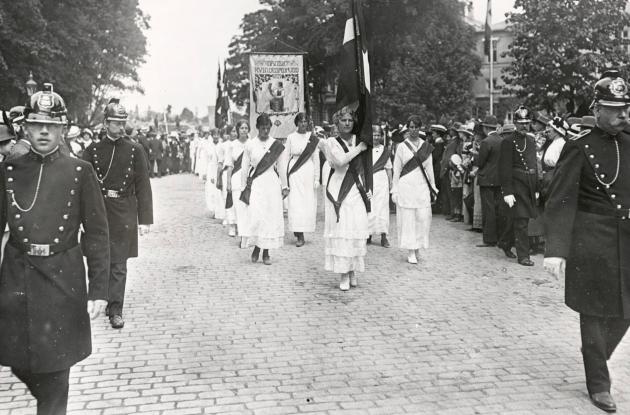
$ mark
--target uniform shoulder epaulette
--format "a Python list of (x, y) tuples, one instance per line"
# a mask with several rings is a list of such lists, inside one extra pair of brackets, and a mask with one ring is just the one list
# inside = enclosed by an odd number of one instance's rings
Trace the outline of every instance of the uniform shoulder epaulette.
[(581, 131), (579, 134), (568, 138), (572, 141), (578, 140), (584, 137), (590, 133), (592, 131), (589, 129)]

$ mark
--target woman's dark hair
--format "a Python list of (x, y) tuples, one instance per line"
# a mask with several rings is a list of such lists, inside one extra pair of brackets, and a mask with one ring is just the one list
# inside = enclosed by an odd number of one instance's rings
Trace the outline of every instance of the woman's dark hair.
[(406, 123), (406, 127), (409, 128), (409, 125), (413, 122), (417, 128), (423, 127), (422, 126), (422, 121), (420, 117), (416, 115), (412, 115), (410, 116), (409, 116)]
[(240, 129), (242, 125), (247, 125), (249, 130), (251, 129), (247, 120), (243, 119), (242, 119), (237, 122), (235, 127), (236, 129), (237, 135), (240, 134)]
[(227, 135), (231, 134), (233, 128), (234, 127), (230, 125), (226, 125), (223, 130), (223, 134), (225, 135), (226, 133)]
[(303, 112), (299, 112), (295, 117), (294, 119), (294, 123), (296, 127), (297, 127), (300, 122), (309, 120), (308, 116), (304, 113)]
[(256, 128), (259, 129), (263, 126), (267, 125), (271, 126), (273, 124), (269, 115), (265, 113), (262, 113), (257, 117), (256, 122)]

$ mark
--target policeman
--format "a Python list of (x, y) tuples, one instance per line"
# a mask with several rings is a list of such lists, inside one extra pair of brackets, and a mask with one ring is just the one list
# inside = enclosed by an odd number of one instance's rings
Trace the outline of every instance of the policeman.
[[(44, 84), (45, 90), (32, 95), (26, 107), (25, 133), (33, 146), (25, 156), (7, 162), (0, 168), (1, 228), (8, 222), (11, 236), (5, 250), (0, 273), (0, 364), (9, 366), (15, 376), (25, 383), (37, 402), (37, 414), (66, 414), (70, 368), (91, 354), (91, 321), (106, 310), (109, 266), (109, 241), (105, 208), (94, 171), (88, 163), (62, 154), (59, 150), (65, 126), (66, 108), (62, 97), (53, 92), (51, 84)], [(83, 255), (87, 257), (89, 283), (86, 285)], [(80, 247), (77, 240), (80, 224), (84, 230)]]
[[(504, 230), (508, 235), (513, 233), (518, 263), (525, 266), (533, 266), (534, 262), (529, 257), (530, 248), (528, 234), (528, 227), (529, 219), (537, 217), (536, 199), (537, 195), (537, 170), (536, 145), (534, 137), (528, 132), (531, 119), (529, 110), (522, 106), (514, 112), (515, 131), (504, 134), (500, 145), (499, 178), (503, 199), (509, 208), (507, 214), (508, 223)], [(510, 244), (502, 244), (500, 247), (508, 257), (514, 257)], [(501, 241), (507, 241), (509, 237), (501, 236)]]
[(587, 389), (592, 403), (599, 408), (609, 412), (616, 411), (616, 405), (610, 393), (611, 384), (607, 366), (608, 361), (630, 325), (630, 258), (627, 253), (630, 248), (630, 135), (622, 130), (627, 126), (630, 98), (626, 81), (620, 77), (618, 71), (606, 71), (595, 85), (595, 96), (591, 107), (596, 118), (596, 126), (567, 141), (561, 154), (550, 187), (550, 195), (545, 208), (547, 243), (544, 267), (555, 276), (565, 274), (565, 304), (580, 314), (580, 328)]
[(127, 269), (127, 258), (138, 256), (138, 231), (142, 234), (149, 232), (149, 225), (153, 223), (152, 194), (148, 169), (148, 163), (141, 145), (133, 142), (125, 135), (125, 126), (127, 118), (127, 112), (117, 99), (111, 99), (105, 110), (105, 121), (106, 136), (102, 141), (93, 144), (84, 151), (83, 158), (92, 164), (96, 172), (107, 211), (109, 227), (111, 258), (109, 282), (109, 294), (108, 315), (112, 328), (119, 329), (124, 326), (123, 309)]

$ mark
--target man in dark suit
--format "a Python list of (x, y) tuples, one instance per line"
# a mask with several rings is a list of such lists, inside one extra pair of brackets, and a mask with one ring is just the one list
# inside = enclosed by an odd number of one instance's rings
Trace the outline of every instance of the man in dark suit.
[(149, 140), (150, 162), (150, 177), (154, 177), (154, 174), (157, 174), (157, 177), (161, 177), (162, 166), (163, 152), (161, 140), (157, 136), (155, 132), (149, 132), (150, 142)]
[[(514, 113), (514, 119), (516, 127), (516, 131), (505, 134), (500, 147), (501, 151), (499, 163), (499, 177), (503, 199), (508, 208), (507, 214), (508, 222), (504, 232), (513, 232), (518, 263), (525, 266), (533, 266), (534, 262), (530, 258), (530, 249), (528, 233), (529, 218), (537, 218), (538, 212), (536, 205), (538, 186), (536, 147), (535, 139), (528, 131), (531, 119), (529, 110), (524, 107), (519, 107)], [(509, 258), (511, 253), (511, 246), (503, 245), (501, 247)]]
[[(506, 223), (504, 203), (501, 191), (501, 183), (499, 179), (499, 165), (502, 137), (496, 130), (498, 123), (496, 117), (489, 115), (482, 122), (483, 133), (487, 136), (481, 141), (478, 154), (474, 157), (473, 162), (479, 169), (477, 175), (480, 188), (482, 207), (483, 244), (477, 245), (479, 247), (492, 247), (498, 244), (502, 247), (511, 247), (513, 243), (513, 235), (506, 231)], [(513, 253), (508, 249), (504, 252), (510, 257), (514, 257)]]
[(133, 142), (123, 134), (128, 112), (116, 99), (112, 99), (105, 109), (105, 127), (108, 133), (101, 142), (94, 144), (84, 151), (83, 159), (90, 162), (96, 171), (106, 209), (109, 227), (111, 260), (110, 265), (108, 314), (112, 328), (119, 329), (124, 326), (123, 313), (124, 298), (127, 272), (127, 259), (138, 255), (138, 230), (141, 235), (149, 232), (149, 228), (153, 221), (152, 194), (146, 159), (141, 145)]
[[(90, 318), (94, 319), (105, 311), (108, 296), (109, 248), (107, 219), (96, 176), (89, 163), (63, 154), (58, 150), (67, 124), (64, 99), (52, 91), (52, 85), (44, 84), (45, 90), (32, 95), (26, 107), (25, 131), (32, 145), (26, 155), (4, 163), (0, 169), (0, 228), (4, 230), (8, 222), (10, 234), (0, 271), (0, 364), (11, 367), (12, 373), (25, 384), (36, 399), (38, 415), (64, 415), (67, 408), (70, 368), (91, 354), (91, 333)], [(83, 256), (88, 259), (87, 285)], [(83, 229), (80, 248), (78, 241), (80, 225)]]
[(630, 135), (622, 130), (627, 126), (630, 98), (626, 81), (619, 76), (619, 71), (605, 71), (595, 86), (595, 98), (591, 106), (596, 118), (596, 126), (568, 140), (565, 144), (555, 169), (545, 210), (545, 220), (547, 239), (544, 267), (555, 276), (565, 275), (565, 304), (580, 314), (580, 329), (587, 390), (593, 404), (607, 412), (615, 412), (616, 405), (610, 393), (610, 380), (607, 363), (630, 325), (630, 180)]

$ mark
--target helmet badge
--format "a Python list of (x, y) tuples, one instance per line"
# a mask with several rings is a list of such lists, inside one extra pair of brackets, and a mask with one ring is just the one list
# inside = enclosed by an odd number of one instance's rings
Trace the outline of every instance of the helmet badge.
[(613, 80), (612, 80), (609, 86), (609, 89), (612, 94), (616, 97), (623, 97), (628, 94), (628, 89), (626, 84), (624, 80), (621, 78), (617, 78)]

